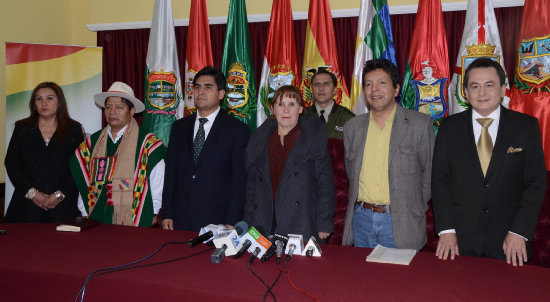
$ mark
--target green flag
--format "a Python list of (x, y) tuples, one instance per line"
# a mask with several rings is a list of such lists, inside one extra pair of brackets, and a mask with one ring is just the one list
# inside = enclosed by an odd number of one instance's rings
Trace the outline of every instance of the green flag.
[(249, 38), (245, 0), (231, 0), (230, 2), (224, 50), (221, 68), (225, 75), (227, 80), (227, 91), (226, 96), (222, 104), (222, 109), (247, 124), (252, 132), (256, 127), (256, 106), (257, 99), (255, 83), (254, 67)]

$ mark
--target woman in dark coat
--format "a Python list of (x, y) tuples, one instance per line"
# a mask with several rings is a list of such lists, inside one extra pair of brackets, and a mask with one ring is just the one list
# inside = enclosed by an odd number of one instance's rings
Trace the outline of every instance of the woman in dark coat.
[(81, 125), (69, 117), (65, 97), (61, 88), (53, 82), (43, 82), (34, 88), (29, 104), (30, 116), (15, 123), (14, 131), (9, 144), (5, 160), (5, 164), (8, 175), (15, 188), (13, 195), (6, 214), (6, 222), (19, 223), (58, 223), (80, 215), (77, 205), (77, 190), (70, 173), (68, 165), (68, 159), (75, 150), (78, 144), (83, 141), (84, 137)]
[(283, 86), (277, 90), (270, 105), (274, 117), (265, 121), (252, 135), (246, 150), (245, 163), (247, 178), (244, 220), (254, 226), (260, 226), (267, 234), (303, 234), (305, 242), (313, 235), (318, 240), (327, 238), (334, 229), (333, 219), (334, 209), (334, 185), (331, 164), (327, 146), (327, 137), (325, 127), (317, 116), (305, 113), (304, 102), (297, 88), (290, 86)]

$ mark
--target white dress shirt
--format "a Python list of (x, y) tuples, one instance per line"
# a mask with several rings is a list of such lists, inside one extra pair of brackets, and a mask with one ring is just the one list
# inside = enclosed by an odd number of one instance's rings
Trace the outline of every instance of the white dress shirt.
[(213, 123), (218, 114), (220, 110), (219, 106), (214, 112), (207, 116), (200, 116), (199, 112), (197, 110), (196, 121), (195, 119), (193, 138), (194, 139), (198, 131), (199, 125), (200, 125), (199, 118), (206, 118), (209, 120), (202, 126), (204, 127), (205, 135), (205, 140), (206, 140), (211, 129), (213, 125)]
[[(149, 181), (149, 187), (151, 190), (151, 195), (153, 202), (153, 206), (154, 214), (157, 215), (161, 207), (162, 203), (162, 199), (164, 179), (165, 167), (165, 163), (162, 158), (158, 163), (153, 169), (150, 174)], [(122, 137), (128, 125), (127, 125), (117, 132), (116, 138), (113, 138), (111, 132), (111, 127), (107, 125), (107, 132), (112, 142), (116, 144)], [(82, 216), (89, 216), (85, 209), (81, 195), (79, 193), (77, 204)]]

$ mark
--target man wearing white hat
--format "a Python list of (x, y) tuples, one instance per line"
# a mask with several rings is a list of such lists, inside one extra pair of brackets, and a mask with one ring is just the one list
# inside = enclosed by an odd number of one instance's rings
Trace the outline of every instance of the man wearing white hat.
[(145, 108), (143, 103), (135, 97), (132, 88), (123, 82), (114, 82), (107, 92), (99, 93), (94, 96), (95, 103), (103, 109), (108, 126), (92, 135), (80, 144), (70, 160), (70, 168), (80, 193), (78, 204), (83, 216), (88, 216), (93, 219), (99, 219), (102, 223), (149, 227), (156, 224), (158, 212), (162, 203), (162, 192), (164, 176), (164, 157), (166, 153), (166, 148), (160, 139), (140, 128), (133, 117), (135, 113), (142, 112)]

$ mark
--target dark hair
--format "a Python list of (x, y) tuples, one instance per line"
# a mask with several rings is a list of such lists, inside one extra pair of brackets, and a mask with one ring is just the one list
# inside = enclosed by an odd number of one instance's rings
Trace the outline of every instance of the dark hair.
[[(122, 104), (123, 103), (127, 105), (129, 110), (132, 110), (130, 109), (134, 108), (134, 104), (129, 100), (125, 98), (121, 97)], [(114, 96), (110, 96), (108, 97), (107, 97), (105, 101), (105, 106), (106, 104), (108, 99)]]
[(396, 88), (399, 83), (399, 74), (396, 66), (390, 61), (386, 59), (375, 59), (373, 60), (366, 61), (362, 74), (363, 81), (362, 85), (364, 89), (365, 83), (365, 75), (368, 73), (377, 69), (382, 69), (388, 74), (389, 74), (393, 84), (393, 87)]
[[(270, 106), (272, 107), (280, 100), (284, 97), (286, 97), (291, 98), (296, 100), (299, 106), (305, 109), (305, 104), (300, 92), (295, 86), (289, 85), (285, 85), (276, 90), (274, 95), (272, 99), (271, 98)], [(303, 110), (301, 114), (305, 115), (306, 111), (307, 110)]]
[(59, 85), (53, 82), (42, 82), (33, 89), (29, 103), (30, 116), (17, 122), (24, 125), (24, 130), (38, 125), (39, 116), (36, 105), (36, 96), (39, 90), (45, 88), (52, 89), (56, 94), (58, 101), (58, 108), (56, 114), (57, 127), (54, 135), (62, 141), (63, 141), (68, 131), (69, 125), (73, 123), (79, 124), (79, 123), (71, 119), (68, 112), (67, 103), (63, 91)]
[(205, 75), (209, 75), (214, 77), (218, 90), (218, 91), (223, 90), (225, 91), (226, 87), (226, 80), (224, 75), (220, 70), (215, 68), (211, 66), (207, 66), (202, 69), (194, 76), (192, 85), (195, 85), (198, 78)]
[(324, 67), (320, 67), (312, 77), (311, 80), (311, 85), (313, 85), (314, 80), (317, 75), (322, 74), (326, 74), (330, 76), (335, 87), (337, 86), (337, 79), (335, 75), (328, 69)]
[(463, 82), (463, 90), (467, 90), (468, 83), (471, 70), (478, 68), (494, 68), (496, 71), (500, 81), (500, 86), (503, 86), (505, 83), (505, 72), (501, 65), (496, 61), (490, 58), (486, 57), (481, 57), (470, 63), (465, 72)]

